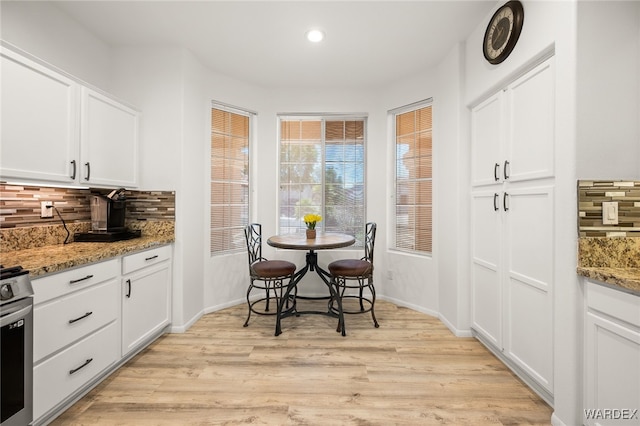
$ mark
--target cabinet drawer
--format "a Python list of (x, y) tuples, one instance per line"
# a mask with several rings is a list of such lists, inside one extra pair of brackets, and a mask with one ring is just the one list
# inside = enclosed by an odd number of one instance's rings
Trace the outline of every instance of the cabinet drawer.
[(112, 280), (36, 306), (34, 310), (34, 363), (39, 360), (83, 337), (118, 318), (119, 287), (117, 279)]
[(34, 393), (33, 416), (36, 420), (65, 399), (74, 392), (79, 389), (119, 359), (118, 342), (118, 323), (115, 322), (75, 344), (64, 351), (34, 367)]
[(88, 287), (111, 279), (119, 275), (119, 258), (110, 260), (86, 266), (56, 274), (35, 279), (32, 282), (34, 293), (34, 304), (37, 305), (47, 301)]
[(164, 261), (171, 258), (171, 246), (168, 245), (134, 254), (123, 257), (122, 273), (127, 274), (148, 266), (150, 266)]
[(640, 296), (630, 294), (601, 285), (593, 282), (587, 281), (587, 305), (590, 310), (596, 310), (628, 323), (640, 328)]

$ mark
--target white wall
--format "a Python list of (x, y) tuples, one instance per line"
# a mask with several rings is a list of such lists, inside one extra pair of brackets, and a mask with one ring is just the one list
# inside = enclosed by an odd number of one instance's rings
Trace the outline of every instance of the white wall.
[[(611, 1), (607, 2), (580, 2), (578, 8), (578, 52), (577, 95), (578, 129), (577, 176), (581, 179), (639, 179), (640, 172), (640, 2)], [(602, 22), (611, 22), (606, 31), (602, 31)]]
[(57, 8), (45, 2), (13, 1), (9, 2), (3, 1), (0, 5), (0, 38), (92, 85), (107, 91), (110, 91), (111, 53), (109, 46)]
[[(482, 52), (482, 40), (491, 12), (486, 18), (472, 33), (466, 41), (465, 68), (465, 102), (469, 105), (476, 104), (523, 72), (544, 53), (553, 50), (555, 54), (556, 84), (556, 117), (555, 218), (554, 314), (554, 405), (553, 424), (562, 425), (582, 424), (582, 293), (576, 273), (577, 216), (576, 207), (576, 85), (576, 58), (577, 2), (551, 1), (547, 2), (523, 1), (525, 14), (523, 31), (513, 53), (500, 65), (490, 65), (484, 58)], [(498, 2), (495, 8), (502, 4)]]

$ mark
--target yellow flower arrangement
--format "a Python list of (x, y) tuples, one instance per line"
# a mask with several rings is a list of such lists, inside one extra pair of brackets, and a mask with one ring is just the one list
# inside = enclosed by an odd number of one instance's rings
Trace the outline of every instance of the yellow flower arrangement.
[(316, 223), (321, 221), (322, 219), (323, 218), (319, 215), (315, 214), (306, 214), (303, 219), (307, 227), (307, 229), (315, 229), (316, 225)]

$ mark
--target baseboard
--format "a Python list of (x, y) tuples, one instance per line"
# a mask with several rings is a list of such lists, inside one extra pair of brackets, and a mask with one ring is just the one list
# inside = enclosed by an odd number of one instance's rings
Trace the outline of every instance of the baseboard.
[(551, 422), (552, 426), (567, 426), (564, 422), (557, 417), (555, 412), (554, 412), (551, 417)]
[(205, 314), (204, 310), (197, 313), (188, 321), (184, 324), (179, 326), (175, 325), (172, 324), (171, 328), (170, 329), (170, 333), (184, 333), (196, 322)]

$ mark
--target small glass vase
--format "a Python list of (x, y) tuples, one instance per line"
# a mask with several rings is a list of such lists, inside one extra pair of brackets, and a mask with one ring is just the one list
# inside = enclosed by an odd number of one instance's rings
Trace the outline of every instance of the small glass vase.
[(309, 239), (315, 239), (316, 237), (316, 229), (306, 229), (306, 238)]

